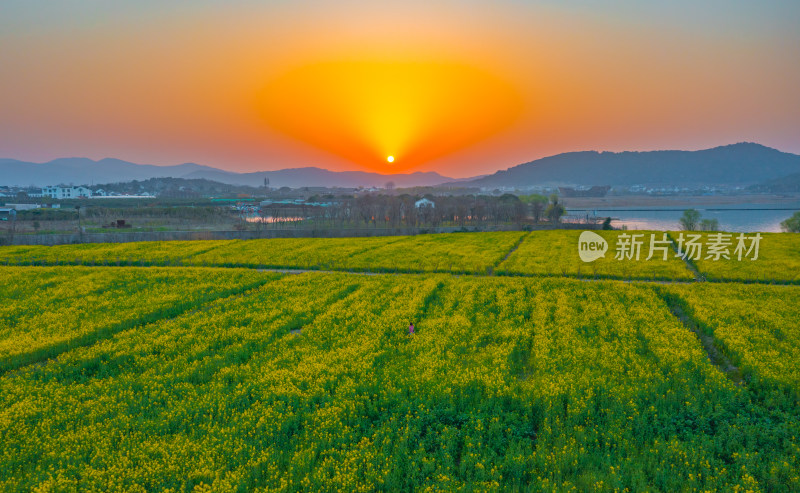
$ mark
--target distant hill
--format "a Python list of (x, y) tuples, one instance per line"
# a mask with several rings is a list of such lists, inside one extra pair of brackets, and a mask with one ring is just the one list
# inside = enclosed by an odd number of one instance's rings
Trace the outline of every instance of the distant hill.
[(178, 197), (192, 197), (243, 194), (252, 194), (259, 190), (254, 187), (227, 184), (205, 179), (170, 178), (151, 178), (146, 180), (115, 183), (100, 184), (96, 186), (106, 192), (112, 192), (125, 195), (152, 194), (157, 196)]
[(154, 178), (206, 179), (226, 184), (257, 187), (263, 185), (265, 177), (269, 179), (271, 187), (358, 187), (381, 187), (391, 180), (398, 187), (424, 186), (459, 181), (433, 172), (419, 172), (407, 174), (384, 174), (354, 171), (336, 172), (314, 167), (247, 173), (237, 173), (192, 163), (169, 166), (138, 164), (109, 158), (96, 161), (86, 158), (61, 158), (45, 163), (35, 163), (9, 159), (0, 159), (0, 186), (41, 186), (63, 184), (85, 185), (103, 183), (117, 183)]
[(755, 192), (778, 193), (800, 193), (800, 171), (777, 179), (771, 180), (749, 187), (749, 190)]
[(60, 158), (44, 163), (34, 163), (10, 159), (0, 159), (0, 185), (13, 186), (40, 186), (63, 184), (85, 185), (101, 183), (123, 182), (134, 180), (144, 180), (156, 177), (182, 177), (188, 174), (202, 170), (213, 170), (213, 168), (192, 163), (188, 163), (172, 166), (159, 166), (143, 164), (137, 164), (116, 159), (108, 158), (97, 161), (86, 158)]
[(747, 186), (782, 177), (800, 171), (800, 156), (783, 152), (754, 143), (741, 143), (698, 151), (602, 152), (593, 151), (564, 153), (522, 164), (463, 184), (484, 187), (575, 186), (610, 185), (617, 186), (644, 185), (649, 186), (696, 186), (711, 185)]
[(397, 187), (408, 187), (434, 185), (454, 180), (434, 172), (418, 172), (407, 174), (383, 174), (367, 172), (353, 171), (337, 172), (315, 167), (305, 167), (270, 171), (243, 173), (234, 173), (215, 169), (194, 171), (182, 177), (187, 178), (202, 178), (235, 185), (258, 186), (263, 185), (265, 177), (269, 179), (270, 187), (288, 187), (292, 188), (309, 187), (382, 187), (389, 181), (394, 182)]
[(566, 186), (682, 186), (697, 187), (706, 185), (747, 187), (778, 179), (800, 172), (800, 156), (752, 143), (741, 143), (698, 151), (602, 152), (591, 151), (563, 153), (522, 164), (487, 176), (457, 180), (432, 172), (419, 172), (407, 174), (384, 174), (356, 171), (337, 172), (311, 167), (244, 173), (237, 173), (192, 163), (169, 166), (138, 164), (115, 159), (92, 160), (85, 158), (63, 158), (44, 163), (33, 163), (9, 159), (0, 159), (0, 185), (11, 186), (116, 183), (155, 178), (204, 179), (231, 185), (257, 187), (263, 186), (264, 178), (268, 178), (270, 187), (382, 187), (391, 180), (398, 188), (417, 187), (453, 183), (468, 187), (494, 187)]

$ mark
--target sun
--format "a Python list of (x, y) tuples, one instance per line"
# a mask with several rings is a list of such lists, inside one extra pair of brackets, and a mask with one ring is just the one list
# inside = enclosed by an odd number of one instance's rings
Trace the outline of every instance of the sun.
[(389, 168), (398, 172), (414, 169), (472, 145), (510, 126), (520, 116), (524, 103), (518, 90), (508, 82), (480, 68), (458, 62), (366, 58), (340, 61), (310, 61), (277, 75), (258, 90), (258, 108), (269, 127), (319, 150), (327, 152), (359, 166), (381, 172)]

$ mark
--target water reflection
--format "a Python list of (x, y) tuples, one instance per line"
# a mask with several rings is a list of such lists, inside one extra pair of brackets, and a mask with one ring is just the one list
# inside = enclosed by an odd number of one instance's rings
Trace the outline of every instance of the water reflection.
[[(800, 209), (800, 202), (796, 204), (781, 205), (781, 207), (772, 207), (761, 205), (748, 205), (716, 206), (712, 208), (695, 207), (701, 214), (702, 219), (717, 219), (721, 230), (735, 232), (781, 232), (780, 223), (787, 219)], [(606, 217), (612, 217), (612, 226), (619, 228), (654, 230), (680, 230), (679, 220), (683, 213), (684, 208), (669, 207), (650, 207), (646, 208), (626, 207), (599, 209), (568, 209), (567, 214), (576, 217), (583, 217), (596, 215), (601, 220)]]
[(265, 224), (282, 223), (286, 223), (302, 221), (305, 218), (299, 217), (283, 217), (261, 216), (250, 216), (245, 218), (245, 221), (251, 223), (261, 223)]

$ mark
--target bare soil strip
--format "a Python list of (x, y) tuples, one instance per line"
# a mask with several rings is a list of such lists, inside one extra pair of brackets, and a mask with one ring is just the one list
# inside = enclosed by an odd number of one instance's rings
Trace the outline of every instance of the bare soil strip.
[[(691, 259), (687, 257), (683, 257), (684, 262), (688, 270), (691, 271), (697, 282), (705, 282), (706, 278), (699, 271), (694, 263)], [(678, 245), (675, 239), (672, 234), (668, 232), (667, 234), (672, 244), (673, 249), (677, 254), (681, 253), (679, 249)]]
[[(660, 279), (656, 278), (637, 278), (618, 276), (604, 276), (586, 277), (568, 274), (546, 273), (504, 273), (496, 274), (492, 271), (487, 273), (471, 272), (454, 272), (446, 270), (396, 269), (392, 270), (384, 269), (371, 270), (362, 268), (344, 268), (316, 269), (283, 267), (279, 268), (212, 266), (198, 266), (193, 265), (185, 267), (215, 269), (228, 269), (233, 268), (250, 269), (262, 272), (272, 272), (288, 274), (319, 273), (340, 273), (362, 275), (424, 275), (445, 274), (457, 277), (464, 276), (484, 277), (488, 276), (534, 278), (553, 278), (574, 279), (587, 282), (616, 281), (630, 283), (671, 284), (692, 284), (698, 282), (704, 282), (724, 284), (761, 284), (781, 286), (798, 286), (798, 281), (783, 281), (756, 279), (707, 279), (698, 273), (699, 278), (692, 280)], [(62, 267), (80, 266), (87, 267), (81, 264), (29, 264), (23, 266), (32, 268), (57, 266)], [(117, 265), (103, 265), (87, 266), (93, 268), (115, 268)], [(151, 265), (120, 265), (124, 267), (149, 268)], [(166, 267), (163, 265), (152, 265), (152, 267)], [(182, 267), (176, 265), (166, 266), (167, 267)]]
[(524, 240), (530, 236), (532, 232), (529, 232), (524, 235), (520, 237), (502, 259), (501, 259), (492, 266), (487, 269), (487, 275), (494, 276), (494, 270), (507, 260), (512, 253), (517, 250)]
[(672, 314), (689, 330), (697, 336), (711, 363), (733, 382), (737, 385), (741, 385), (744, 383), (741, 371), (719, 347), (713, 335), (704, 331), (694, 318), (684, 310), (682, 301), (676, 296), (656, 289), (656, 292), (666, 304)]

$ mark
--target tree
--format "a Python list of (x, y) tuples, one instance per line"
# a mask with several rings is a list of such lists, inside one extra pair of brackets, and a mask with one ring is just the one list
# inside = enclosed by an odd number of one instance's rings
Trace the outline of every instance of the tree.
[(719, 231), (720, 228), (718, 219), (715, 218), (711, 219), (703, 219), (700, 223), (700, 229), (703, 231)]
[(540, 194), (531, 194), (529, 195), (523, 195), (519, 197), (521, 201), (527, 205), (534, 222), (539, 223), (549, 199), (545, 196)]
[(682, 229), (686, 231), (693, 231), (697, 229), (700, 219), (701, 215), (698, 210), (692, 209), (686, 209), (683, 214), (679, 221)]
[(602, 225), (602, 229), (605, 230), (611, 230), (612, 228), (611, 223), (612, 219), (611, 217), (607, 217), (603, 222)]
[(782, 222), (781, 221), (781, 226), (784, 231), (792, 233), (800, 233), (800, 211), (794, 213), (791, 217)]
[(565, 214), (565, 209), (562, 203), (559, 202), (558, 194), (551, 194), (550, 197), (550, 203), (547, 207), (545, 214), (549, 221), (554, 224), (560, 222), (560, 217)]

